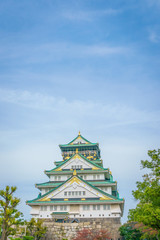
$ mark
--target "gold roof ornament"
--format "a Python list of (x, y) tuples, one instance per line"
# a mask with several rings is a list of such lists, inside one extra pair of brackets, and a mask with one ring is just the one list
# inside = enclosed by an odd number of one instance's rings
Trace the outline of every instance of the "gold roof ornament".
[(78, 136), (82, 135), (81, 134), (79, 130)]
[(78, 154), (78, 148), (76, 148), (76, 154)]
[(76, 176), (77, 175), (76, 168), (73, 172), (73, 176)]

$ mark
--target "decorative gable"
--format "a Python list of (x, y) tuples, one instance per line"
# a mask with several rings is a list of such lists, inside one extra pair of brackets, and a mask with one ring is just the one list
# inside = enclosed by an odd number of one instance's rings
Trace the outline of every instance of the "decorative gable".
[(103, 200), (112, 200), (114, 199), (110, 196), (108, 196), (104, 193), (98, 189), (85, 182), (80, 178), (77, 176), (73, 176), (73, 177), (63, 184), (57, 188), (58, 189), (53, 190), (40, 199), (39, 201), (47, 201), (63, 199), (65, 200), (72, 199), (79, 199), (83, 200), (87, 199), (94, 200), (92, 199)]
[(55, 171), (63, 170), (78, 169), (76, 170), (86, 169), (86, 170), (88, 169), (97, 170), (102, 168), (99, 166), (98, 166), (87, 159), (86, 159), (82, 156), (80, 154), (76, 153), (76, 154), (66, 161), (67, 162), (62, 163), (62, 165), (56, 168)]

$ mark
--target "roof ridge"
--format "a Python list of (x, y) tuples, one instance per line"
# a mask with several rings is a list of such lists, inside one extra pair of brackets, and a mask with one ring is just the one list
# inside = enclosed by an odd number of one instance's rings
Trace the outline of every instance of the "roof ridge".
[(66, 145), (68, 145), (75, 141), (76, 139), (80, 137), (84, 140), (89, 143), (91, 143), (91, 142), (84, 138), (80, 133), (80, 131), (77, 137), (76, 137), (71, 141)]

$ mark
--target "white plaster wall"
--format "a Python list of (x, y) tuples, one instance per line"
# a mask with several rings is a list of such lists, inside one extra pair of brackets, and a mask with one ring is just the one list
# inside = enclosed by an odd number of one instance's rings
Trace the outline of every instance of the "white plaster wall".
[[(93, 173), (91, 174), (87, 174), (87, 176), (86, 180), (89, 180), (87, 181), (91, 180), (95, 180), (96, 181), (101, 180), (105, 180), (105, 177), (103, 173), (97, 174), (99, 173), (94, 173), (96, 174)], [(81, 175), (80, 173), (79, 176)]]
[(111, 195), (112, 193), (112, 187), (100, 187), (98, 188), (105, 192)]
[(65, 181), (73, 175), (71, 174), (72, 175), (67, 174), (69, 175), (51, 175), (50, 177), (50, 181)]
[(116, 204), (111, 206), (111, 211), (113, 214), (116, 213), (121, 213), (121, 209), (119, 204)]
[[(81, 177), (85, 180), (94, 180), (96, 181), (101, 180), (105, 180), (105, 177), (103, 173), (97, 174), (98, 173), (92, 174), (94, 173), (88, 174), (90, 173), (86, 174), (82, 174), (78, 173), (76, 174)], [(68, 174), (64, 175), (51, 175), (50, 177), (50, 181), (65, 181), (73, 175), (71, 173), (70, 175)], [(60, 176), (60, 179), (58, 179), (58, 176)], [(85, 176), (87, 177), (84, 177)]]
[(40, 208), (40, 206), (32, 206), (30, 213), (31, 214), (39, 214)]
[[(118, 208), (120, 211), (120, 207), (117, 203), (117, 205), (111, 205), (110, 209), (106, 210), (103, 209), (103, 205), (100, 205), (100, 210), (94, 210), (92, 205), (91, 204), (89, 210), (83, 210), (83, 205), (80, 205), (79, 212), (79, 214), (75, 213), (72, 212), (70, 216), (70, 217), (87, 218), (101, 218), (120, 217), (120, 212), (117, 212)], [(41, 211), (39, 206), (33, 206), (31, 211), (31, 215), (32, 213), (33, 217), (37, 217), (34, 215), (38, 215), (36, 216), (42, 218), (50, 218), (52, 217), (51, 212), (52, 214), (53, 210), (50, 209), (50, 205), (49, 207), (48, 205), (46, 211)], [(63, 211), (65, 210), (61, 210), (60, 206), (57, 206), (57, 210), (53, 212), (65, 212)], [(67, 209), (65, 211), (70, 212), (70, 207), (71, 206), (67, 205)], [(115, 210), (115, 212), (112, 211)]]

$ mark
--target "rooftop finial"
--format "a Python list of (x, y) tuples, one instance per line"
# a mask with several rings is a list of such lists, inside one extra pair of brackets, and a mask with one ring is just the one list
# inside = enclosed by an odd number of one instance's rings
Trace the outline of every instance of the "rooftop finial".
[(82, 135), (81, 134), (79, 130), (78, 136)]
[(76, 168), (73, 172), (73, 176), (76, 176), (77, 175)]
[(76, 155), (78, 152), (78, 148), (76, 148)]

